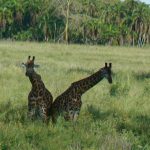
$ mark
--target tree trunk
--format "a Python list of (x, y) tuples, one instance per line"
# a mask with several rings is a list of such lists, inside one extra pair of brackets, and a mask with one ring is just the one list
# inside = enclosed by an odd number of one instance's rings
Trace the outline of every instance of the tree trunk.
[(66, 16), (66, 20), (65, 33), (65, 41), (68, 45), (68, 35), (69, 21), (69, 14), (70, 4), (70, 0), (67, 0), (67, 9)]

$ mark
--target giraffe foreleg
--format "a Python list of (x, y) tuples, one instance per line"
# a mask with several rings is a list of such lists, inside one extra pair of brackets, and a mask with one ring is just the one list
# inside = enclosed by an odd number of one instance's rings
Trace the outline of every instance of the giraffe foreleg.
[(71, 112), (70, 113), (66, 113), (64, 116), (64, 119), (67, 121), (71, 120), (72, 114), (71, 116)]
[(50, 112), (51, 116), (50, 114), (53, 125), (54, 124), (58, 123), (57, 122), (57, 119), (59, 115), (59, 114), (56, 109), (55, 109), (52, 107)]
[(64, 115), (64, 119), (67, 121), (70, 121), (68, 120), (73, 121), (75, 122), (77, 119), (79, 115), (79, 110), (70, 110), (69, 112)]
[(28, 105), (28, 111), (27, 116), (32, 120), (34, 120), (36, 117), (36, 112), (37, 110), (35, 102), (31, 101), (33, 102), (29, 102)]

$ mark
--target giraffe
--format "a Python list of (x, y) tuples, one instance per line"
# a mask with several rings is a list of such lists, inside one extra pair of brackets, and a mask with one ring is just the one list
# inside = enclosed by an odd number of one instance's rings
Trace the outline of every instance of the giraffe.
[(31, 56), (28, 56), (28, 59), (26, 63), (21, 63), (26, 67), (26, 71), (25, 75), (30, 78), (29, 79), (32, 85), (31, 91), (29, 92), (28, 99), (28, 115), (32, 120), (36, 118), (42, 118), (43, 121), (47, 123), (48, 123), (50, 114), (50, 110), (52, 105), (53, 99), (52, 95), (46, 88), (42, 80), (40, 75), (35, 72), (34, 67), (38, 67), (39, 66), (34, 64), (35, 56), (31, 59), (30, 60)]
[(105, 66), (93, 74), (85, 78), (78, 81), (72, 83), (69, 88), (56, 98), (52, 105), (52, 119), (53, 123), (56, 123), (57, 119), (58, 116), (61, 115), (63, 116), (65, 120), (69, 120), (76, 121), (78, 117), (82, 104), (81, 97), (83, 94), (94, 86), (104, 78), (106, 78), (110, 84), (112, 83), (111, 70), (112, 65), (113, 64), (109, 63), (109, 67), (106, 62), (105, 65)]

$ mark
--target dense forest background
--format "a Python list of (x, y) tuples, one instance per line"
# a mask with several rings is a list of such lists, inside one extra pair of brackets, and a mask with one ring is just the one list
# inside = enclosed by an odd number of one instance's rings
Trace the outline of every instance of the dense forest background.
[(139, 1), (133, 0), (127, 0), (123, 1), (117, 0), (0, 0), (0, 39), (5, 39), (37, 41), (63, 42), (68, 43), (79, 43), (111, 45), (135, 45), (142, 46), (146, 44), (150, 44), (150, 6), (143, 3)]

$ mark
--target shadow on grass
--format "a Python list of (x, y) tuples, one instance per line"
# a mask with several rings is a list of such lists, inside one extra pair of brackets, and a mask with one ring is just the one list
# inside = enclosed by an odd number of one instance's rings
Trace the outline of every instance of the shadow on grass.
[(134, 73), (135, 78), (138, 80), (150, 79), (150, 72), (141, 72), (137, 73)]
[(87, 106), (87, 111), (91, 114), (94, 121), (102, 120), (102, 121), (110, 119), (113, 120), (115, 119), (116, 124), (116, 128), (117, 132), (121, 133), (125, 131), (130, 132), (132, 132), (135, 136), (139, 136), (141, 139), (142, 143), (141, 143), (143, 146), (147, 144), (148, 142), (150, 145), (150, 140), (149, 142), (150, 136), (150, 117), (142, 115), (132, 116), (129, 115), (128, 119), (124, 118), (123, 114), (116, 111), (111, 110), (109, 111), (103, 112), (101, 111), (97, 108), (92, 105), (88, 105), (90, 106)]
[(130, 123), (124, 120), (120, 120), (117, 124), (117, 131), (120, 132), (124, 131), (124, 130), (128, 131), (132, 132), (131, 131), (133, 132), (135, 136), (139, 136), (140, 137), (142, 142), (142, 143), (140, 144), (145, 145), (149, 143), (150, 144), (150, 118), (148, 116), (140, 115), (138, 116), (136, 116), (132, 118), (131, 119)]
[(94, 120), (94, 121), (99, 120), (103, 120), (108, 119), (106, 118), (113, 114), (113, 112), (109, 111), (103, 112), (98, 109), (100, 108), (97, 108), (92, 105), (88, 105), (87, 107), (87, 111), (91, 114)]

